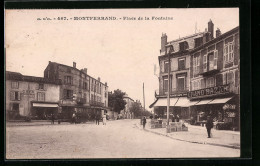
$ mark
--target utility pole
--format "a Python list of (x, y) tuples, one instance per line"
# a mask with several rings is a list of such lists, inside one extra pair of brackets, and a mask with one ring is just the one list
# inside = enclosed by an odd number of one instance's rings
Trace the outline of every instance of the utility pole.
[(170, 47), (169, 52), (166, 46), (166, 54), (168, 54), (168, 87), (167, 102), (167, 126), (166, 131), (167, 133), (170, 132), (169, 120), (169, 116), (170, 102), (170, 69), (171, 71), (170, 64), (170, 59), (171, 47), (172, 46), (168, 47), (169, 49)]
[(144, 86), (144, 82), (143, 85), (143, 99), (144, 111), (145, 113), (145, 97)]

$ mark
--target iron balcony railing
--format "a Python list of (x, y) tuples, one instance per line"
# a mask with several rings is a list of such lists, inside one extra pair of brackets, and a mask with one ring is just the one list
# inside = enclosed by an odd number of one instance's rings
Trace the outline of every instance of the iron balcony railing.
[[(181, 93), (185, 93), (189, 91), (189, 87), (185, 87), (184, 89), (177, 89), (175, 88), (171, 90), (170, 95), (178, 94)], [(155, 95), (158, 96), (163, 96), (168, 94), (168, 91), (164, 89), (159, 91), (157, 90), (155, 91)]]

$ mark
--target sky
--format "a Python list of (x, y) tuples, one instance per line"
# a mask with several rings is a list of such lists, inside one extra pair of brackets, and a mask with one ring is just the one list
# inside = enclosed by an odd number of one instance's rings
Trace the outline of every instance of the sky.
[[(200, 33), (206, 29), (210, 18), (214, 24), (214, 31), (218, 28), (224, 33), (238, 26), (239, 26), (239, 8), (224, 8), (198, 9), (193, 9), (81, 9), (65, 10), (61, 9), (49, 10), (5, 10), (5, 32), (6, 62), (5, 67), (7, 71), (20, 72), (21, 74), (42, 77), (44, 70), (50, 61), (72, 66), (75, 61), (77, 64), (77, 69), (87, 68), (89, 75), (95, 78), (101, 77), (101, 82), (107, 82), (109, 87), (109, 91), (119, 89), (128, 94), (128, 96), (135, 100), (140, 100), (143, 104), (143, 82), (145, 89), (145, 108), (149, 110), (149, 106), (155, 99), (154, 92), (159, 89), (158, 77), (154, 75), (154, 65), (157, 66), (156, 74), (159, 72), (158, 56), (160, 55), (161, 39), (162, 33), (166, 33), (169, 41), (195, 33), (195, 26)], [(74, 17), (113, 17), (117, 20), (74, 20)], [(152, 20), (152, 17), (170, 17), (170, 20)], [(65, 17), (69, 20), (57, 20), (58, 17)], [(43, 20), (43, 18), (49, 18), (52, 20)], [(144, 20), (137, 20), (140, 16)], [(150, 20), (145, 20), (146, 16)], [(41, 21), (36, 19), (41, 17)]]

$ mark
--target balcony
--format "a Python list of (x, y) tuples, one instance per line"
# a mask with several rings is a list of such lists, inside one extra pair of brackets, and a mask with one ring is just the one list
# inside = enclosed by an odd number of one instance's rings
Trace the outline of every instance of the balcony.
[[(179, 89), (175, 89), (177, 88), (172, 89), (172, 92), (171, 90), (170, 95), (176, 95), (186, 93), (189, 91), (189, 87), (185, 87), (185, 88), (181, 90)], [(156, 90), (155, 93), (155, 97), (163, 96), (167, 96), (168, 93), (167, 90), (162, 90), (160, 91)]]
[(93, 106), (99, 106), (104, 107), (104, 103), (91, 100), (90, 101), (90, 105)]
[(204, 77), (214, 75), (220, 72), (220, 70), (216, 69), (211, 69), (213, 70), (208, 70), (204, 72), (199, 73), (199, 75), (203, 75)]
[(86, 99), (84, 98), (77, 98), (76, 100), (77, 104), (86, 104)]

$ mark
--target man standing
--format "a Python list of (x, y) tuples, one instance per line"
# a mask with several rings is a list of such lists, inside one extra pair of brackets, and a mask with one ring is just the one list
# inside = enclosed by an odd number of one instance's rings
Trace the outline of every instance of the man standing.
[(143, 130), (145, 128), (146, 122), (146, 117), (144, 116), (142, 121), (143, 125)]
[(206, 127), (208, 135), (208, 138), (212, 137), (210, 136), (211, 132), (211, 130), (213, 127), (213, 122), (211, 118), (210, 117), (209, 115), (207, 118)]
[(99, 120), (100, 118), (98, 113), (95, 114), (96, 126), (98, 124), (99, 126)]
[(54, 123), (55, 117), (53, 112), (51, 115), (51, 120), (53, 125)]

